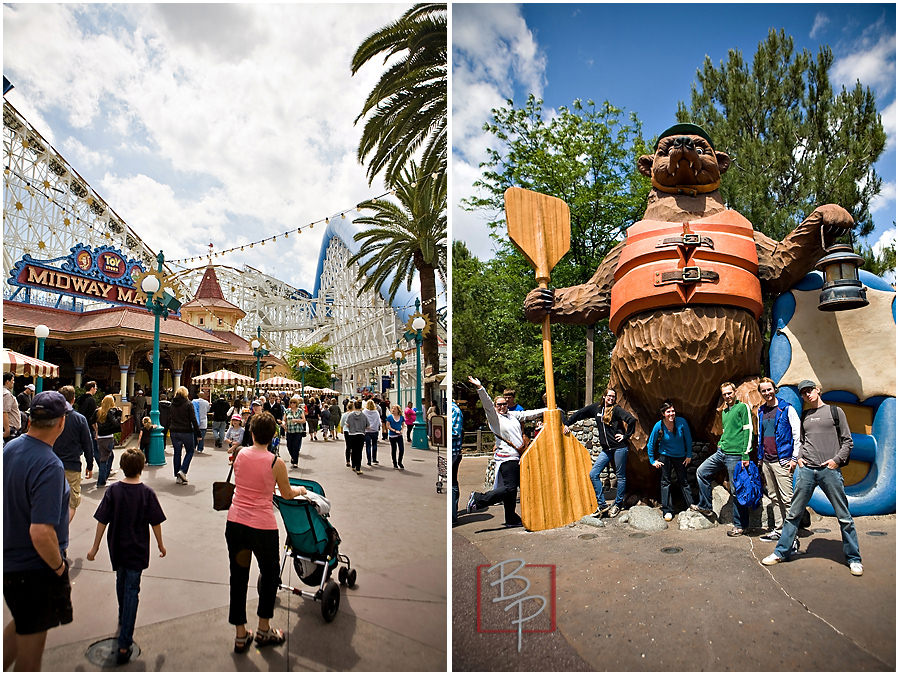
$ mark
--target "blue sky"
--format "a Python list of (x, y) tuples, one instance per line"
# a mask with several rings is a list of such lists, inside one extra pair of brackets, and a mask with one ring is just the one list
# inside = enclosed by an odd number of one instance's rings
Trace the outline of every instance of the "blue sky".
[(628, 112), (635, 112), (644, 125), (644, 138), (651, 138), (673, 123), (678, 101), (690, 102), (690, 87), (707, 54), (716, 66), (727, 59), (729, 50), (740, 50), (748, 64), (771, 28), (781, 29), (794, 38), (795, 52), (805, 48), (814, 53), (827, 44), (836, 58), (829, 74), (836, 91), (842, 84), (852, 88), (857, 79), (873, 90), (888, 138), (887, 148), (875, 168), (884, 181), (881, 195), (871, 206), (876, 231), (867, 239), (871, 245), (894, 237), (896, 214), (896, 10), (893, 4), (629, 4), (454, 4), (452, 11), (453, 26), (452, 141), (453, 146), (452, 193), (453, 238), (463, 240), (480, 258), (490, 257), (493, 249), (485, 224), (493, 214), (464, 212), (458, 202), (472, 193), (471, 185), (480, 175), (479, 164), (493, 140), (480, 129), (494, 108), (510, 97), (520, 106), (531, 92), (543, 98), (548, 111), (580, 99), (606, 100)]
[[(6, 97), (146, 243), (170, 260), (204, 254), (212, 242), (216, 252), (345, 213), (354, 218), (353, 205), (387, 191), (379, 179), (370, 187), (355, 155), (362, 126), (353, 123), (384, 67), (376, 58), (351, 77), (350, 64), (354, 51), (367, 35), (398, 18), (411, 3), (350, 5), (318, 4), (20, 4), (3, 6), (3, 69), (14, 88)], [(271, 245), (217, 258), (215, 262), (240, 268), (245, 263), (297, 287), (312, 290), (324, 224), (279, 242), (277, 256)]]

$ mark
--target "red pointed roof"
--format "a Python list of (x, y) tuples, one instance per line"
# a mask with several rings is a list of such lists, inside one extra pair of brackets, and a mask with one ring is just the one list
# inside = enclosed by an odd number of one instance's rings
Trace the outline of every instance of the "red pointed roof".
[(219, 309), (235, 310), (240, 313), (242, 317), (246, 315), (240, 308), (226, 300), (220, 286), (214, 267), (210, 265), (207, 268), (196, 293), (193, 299), (182, 306), (182, 310), (186, 309), (199, 308), (214, 310)]
[(214, 268), (210, 265), (206, 270), (204, 276), (193, 299), (215, 299), (224, 300), (225, 298), (217, 278)]

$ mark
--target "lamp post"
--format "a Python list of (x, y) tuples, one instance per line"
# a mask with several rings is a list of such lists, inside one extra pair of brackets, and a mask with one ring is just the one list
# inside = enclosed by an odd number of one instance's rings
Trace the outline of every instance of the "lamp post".
[(399, 340), (397, 346), (391, 353), (390, 362), (396, 365), (397, 369), (396, 383), (397, 395), (397, 404), (402, 407), (402, 403), (400, 395), (400, 366), (406, 363), (405, 353), (399, 346)]
[[(415, 331), (414, 336), (416, 344), (416, 386), (417, 414), (412, 433), (412, 447), (419, 449), (429, 449), (422, 396), (422, 372), (421, 359), (422, 331), (427, 325), (425, 319), (420, 315), (414, 318), (411, 324), (411, 328)], [(417, 314), (419, 309), (419, 302), (417, 299), (416, 304)]]
[(305, 396), (305, 375), (310, 365), (302, 360), (297, 361), (297, 368), (301, 373), (301, 397)]
[(160, 357), (160, 317), (167, 319), (170, 311), (177, 311), (181, 303), (176, 299), (161, 289), (161, 278), (165, 258), (161, 250), (157, 257), (158, 266), (156, 275), (149, 274), (141, 280), (141, 289), (147, 296), (146, 307), (154, 316), (154, 330), (152, 384), (152, 399), (150, 417), (152, 426), (148, 456), (148, 465), (159, 466), (165, 465), (165, 460), (162, 429), (159, 425), (159, 379)]
[(255, 398), (259, 396), (260, 359), (261, 357), (269, 354), (268, 350), (264, 348), (261, 339), (261, 327), (257, 326), (257, 337), (251, 341), (250, 345), (256, 358)]
[[(34, 334), (37, 339), (37, 358), (43, 361), (44, 355), (44, 343), (49, 334), (49, 329), (46, 325), (40, 324), (34, 328)], [(39, 376), (35, 378), (35, 393), (39, 393), (42, 392), (42, 384), (43, 378)]]

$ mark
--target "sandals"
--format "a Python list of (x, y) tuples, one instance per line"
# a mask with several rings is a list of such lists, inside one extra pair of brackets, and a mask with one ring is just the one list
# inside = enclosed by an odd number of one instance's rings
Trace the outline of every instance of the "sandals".
[(264, 632), (257, 630), (255, 638), (258, 647), (270, 645), (280, 645), (284, 643), (286, 638), (282, 630), (271, 628)]
[(235, 653), (242, 653), (247, 651), (251, 645), (254, 637), (252, 632), (246, 631), (244, 638), (235, 637), (234, 649)]

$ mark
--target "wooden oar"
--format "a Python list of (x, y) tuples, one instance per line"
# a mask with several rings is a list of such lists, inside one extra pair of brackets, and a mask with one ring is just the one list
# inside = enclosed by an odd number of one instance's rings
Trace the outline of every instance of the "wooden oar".
[[(521, 514), (525, 528), (534, 531), (563, 526), (593, 512), (598, 505), (589, 474), (592, 464), (588, 451), (573, 435), (563, 436), (561, 415), (556, 406), (549, 316), (545, 316), (542, 324), (544, 369), (548, 408), (542, 429), (522, 456), (520, 462)], [(504, 194), (508, 233), (512, 241), (534, 268), (539, 288), (548, 288), (551, 271), (570, 247), (570, 219), (567, 203), (557, 198), (511, 186)]]

